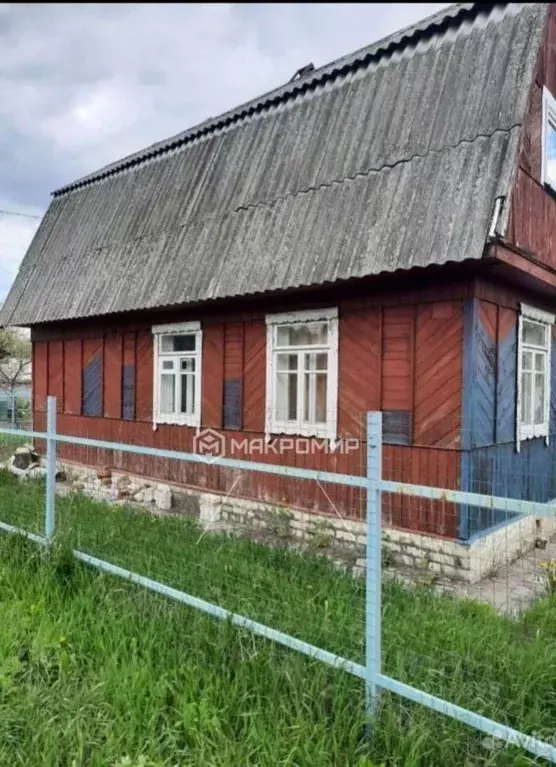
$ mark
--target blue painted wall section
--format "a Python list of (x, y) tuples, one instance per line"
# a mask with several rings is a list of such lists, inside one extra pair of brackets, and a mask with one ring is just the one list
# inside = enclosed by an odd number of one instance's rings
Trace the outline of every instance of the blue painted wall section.
[(510, 328), (506, 336), (499, 339), (498, 347), (497, 376), (497, 402), (496, 419), (495, 442), (510, 443), (514, 442), (516, 430), (516, 392), (517, 370), (517, 316), (516, 324)]
[[(475, 335), (472, 398), (472, 411), (471, 448), (492, 444), (495, 439), (496, 402), (497, 386), (497, 361), (496, 338), (490, 335), (488, 328), (484, 326), (480, 319), (477, 301), (473, 301), (472, 320), (473, 331)], [(469, 427), (464, 421), (463, 428)]]
[[(463, 376), (462, 448), (461, 481), (463, 490), (542, 502), (556, 498), (556, 416), (556, 342), (552, 339), (550, 440), (548, 447), (543, 439), (526, 440), (521, 443), (520, 452), (516, 451), (517, 347), (517, 312), (513, 324), (496, 338), (482, 320), (478, 300), (468, 301), (465, 308)], [(514, 519), (515, 515), (462, 505), (459, 512), (459, 538), (469, 540), (504, 522)]]
[[(474, 368), (476, 333), (475, 335), (476, 313), (476, 300), (466, 301), (464, 308), (463, 370), (462, 413), (462, 426), (461, 443), (462, 447), (461, 468), (461, 490), (470, 492), (470, 451), (472, 435), (471, 425), (473, 414), (473, 388)], [(469, 524), (470, 510), (469, 506), (461, 504), (459, 508), (459, 517), (458, 526), (460, 539), (465, 540), (469, 539)]]

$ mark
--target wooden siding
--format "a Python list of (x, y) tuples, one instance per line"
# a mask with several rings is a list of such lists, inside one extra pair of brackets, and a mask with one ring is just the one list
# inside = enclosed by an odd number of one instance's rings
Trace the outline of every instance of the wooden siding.
[(64, 413), (72, 415), (80, 415), (82, 404), (82, 341), (79, 339), (70, 340), (64, 341)]
[(223, 390), (224, 344), (224, 326), (219, 323), (206, 325), (203, 329), (202, 372), (202, 412), (203, 426), (214, 428), (220, 428), (222, 424)]
[[(288, 449), (280, 453), (262, 452), (265, 446), (266, 348), (265, 315), (224, 322), (201, 318), (203, 334), (202, 383), (202, 428), (223, 429), (224, 382), (241, 382), (241, 430), (230, 425), (224, 432), (229, 448), (235, 439), (234, 457), (243, 457), (241, 442), (248, 436), (257, 446), (249, 457), (254, 460), (290, 464), (300, 467), (359, 474), (366, 473), (366, 411), (382, 408), (411, 416), (413, 446), (388, 444), (384, 451), (384, 473), (389, 478), (453, 488), (459, 487), (459, 427), (462, 371), (463, 301), (410, 302), (397, 295), (395, 305), (345, 300), (339, 301), (339, 381), (338, 414), (339, 436), (360, 439), (359, 448), (332, 452), (325, 449), (310, 455)], [(66, 340), (67, 380), (82, 380), (80, 375), (94, 359), (103, 359), (103, 389), (101, 396), (104, 417), (82, 416), (76, 405), (78, 390), (74, 387), (58, 428), (71, 434), (180, 450), (192, 450), (194, 429), (161, 425), (152, 430), (153, 338), (149, 328), (110, 327), (100, 336), (98, 332)], [(246, 472), (241, 476), (216, 466), (200, 466), (65, 445), (62, 449), (67, 460), (114, 468), (226, 494), (234, 481), (234, 495), (363, 519), (366, 509), (363, 491)], [(384, 520), (393, 525), (453, 537), (458, 531), (457, 510), (453, 505), (384, 496)], [(135, 413), (124, 420), (122, 390), (125, 365), (135, 364)], [(42, 345), (50, 342), (35, 341), (36, 358)], [(446, 286), (446, 294), (455, 293), (454, 286)]]
[(243, 383), (244, 361), (244, 323), (234, 322), (224, 324), (224, 375), (223, 398), (223, 428), (241, 429), (243, 424)]
[(413, 347), (415, 327), (415, 311), (413, 306), (396, 308), (387, 308), (383, 309), (382, 340), (382, 410), (403, 411), (411, 411), (413, 403), (414, 373), (414, 366)]
[(33, 389), (33, 406), (35, 411), (43, 413), (46, 409), (46, 401), (48, 385), (48, 341), (43, 341), (33, 344), (33, 369), (32, 373)]
[(64, 390), (64, 345), (62, 341), (50, 341), (48, 344), (48, 382), (47, 391), (48, 395), (57, 397), (57, 412), (63, 412)]
[(443, 303), (418, 308), (416, 317), (415, 372), (414, 442), (420, 445), (431, 445), (457, 448), (460, 444), (462, 360), (463, 340), (463, 305)]
[(136, 376), (136, 332), (129, 332), (124, 334), (123, 341), (123, 365), (120, 378), (121, 396), (121, 415), (123, 419), (132, 420), (135, 416), (135, 396), (136, 388), (135, 384)]
[(122, 368), (122, 338), (120, 334), (116, 333), (109, 333), (105, 336), (104, 345), (104, 416), (111, 418), (119, 418), (121, 414), (121, 390)]
[(515, 185), (510, 203), (510, 212), (507, 238), (516, 246), (528, 252), (536, 259), (552, 269), (556, 269), (556, 200), (553, 194), (546, 191), (541, 184), (542, 146), (542, 91), (544, 86), (556, 97), (556, 7), (551, 3), (542, 46), (530, 95), (528, 111), (524, 124), (519, 164)]
[(136, 419), (140, 421), (152, 421), (153, 395), (153, 337), (150, 330), (142, 330), (137, 333), (136, 349), (137, 347), (137, 359), (136, 382), (137, 386), (136, 399)]
[[(383, 445), (383, 474), (385, 479), (415, 484), (423, 484), (441, 488), (460, 489), (461, 450)], [(443, 501), (432, 501), (422, 498), (404, 498), (386, 493), (383, 497), (383, 520), (388, 525), (455, 538), (458, 534), (458, 508), (455, 504)]]
[(516, 428), (516, 385), (517, 333), (517, 316), (515, 311), (499, 306), (498, 308), (496, 345), (497, 357), (495, 442), (510, 442), (515, 438)]
[(382, 386), (381, 375), (382, 313), (380, 309), (354, 310), (348, 305), (342, 306), (339, 337), (339, 389), (338, 420), (339, 436), (363, 438), (366, 433), (366, 413), (370, 410), (379, 410), (381, 406), (381, 396)]
[(265, 424), (266, 369), (266, 325), (262, 320), (251, 323), (246, 323), (244, 333), (244, 427), (246, 431), (264, 432)]
[(243, 374), (243, 350), (244, 328), (243, 323), (236, 322), (228, 323), (224, 326), (224, 376), (225, 380), (236, 379), (241, 379)]

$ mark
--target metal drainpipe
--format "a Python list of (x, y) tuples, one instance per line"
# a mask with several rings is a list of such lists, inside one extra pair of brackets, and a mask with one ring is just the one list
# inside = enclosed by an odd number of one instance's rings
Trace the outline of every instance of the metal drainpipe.
[(489, 229), (487, 237), (487, 240), (491, 240), (495, 239), (499, 234), (498, 230), (498, 226), (505, 198), (502, 196), (500, 196), (495, 199), (493, 212)]

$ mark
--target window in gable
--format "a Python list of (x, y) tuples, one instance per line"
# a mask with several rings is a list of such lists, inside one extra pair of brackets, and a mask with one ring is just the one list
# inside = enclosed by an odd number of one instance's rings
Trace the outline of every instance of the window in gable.
[(542, 183), (548, 186), (556, 193), (556, 101), (546, 87), (543, 90), (542, 127)]
[(552, 328), (556, 316), (523, 304), (519, 318), (518, 337), (518, 346), (517, 427), (517, 449), (521, 440), (536, 437), (546, 437), (547, 444), (549, 436), (551, 350)]
[(321, 437), (335, 440), (337, 428), (338, 370), (338, 322), (336, 309), (323, 310), (267, 316), (267, 433), (279, 433)]
[(202, 335), (199, 322), (188, 322), (179, 324), (153, 327), (155, 343), (154, 376), (154, 422), (181, 425), (200, 426), (201, 406), (201, 369)]

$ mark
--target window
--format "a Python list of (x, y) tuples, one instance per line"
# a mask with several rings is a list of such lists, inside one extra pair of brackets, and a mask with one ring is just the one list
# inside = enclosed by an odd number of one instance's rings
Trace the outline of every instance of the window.
[(163, 423), (200, 426), (201, 390), (201, 364), (202, 332), (198, 321), (178, 324), (153, 327), (154, 341), (154, 423)]
[(556, 192), (556, 101), (549, 91), (544, 87), (543, 92), (542, 131), (542, 183), (548, 186)]
[(267, 433), (295, 434), (336, 439), (337, 417), (338, 343), (338, 329), (337, 308), (324, 310), (271, 315), (267, 316)]
[(552, 326), (555, 319), (554, 315), (522, 304), (519, 318), (518, 363), (517, 430), (517, 448), (522, 440), (535, 437), (545, 437), (548, 444), (550, 404), (550, 375)]

